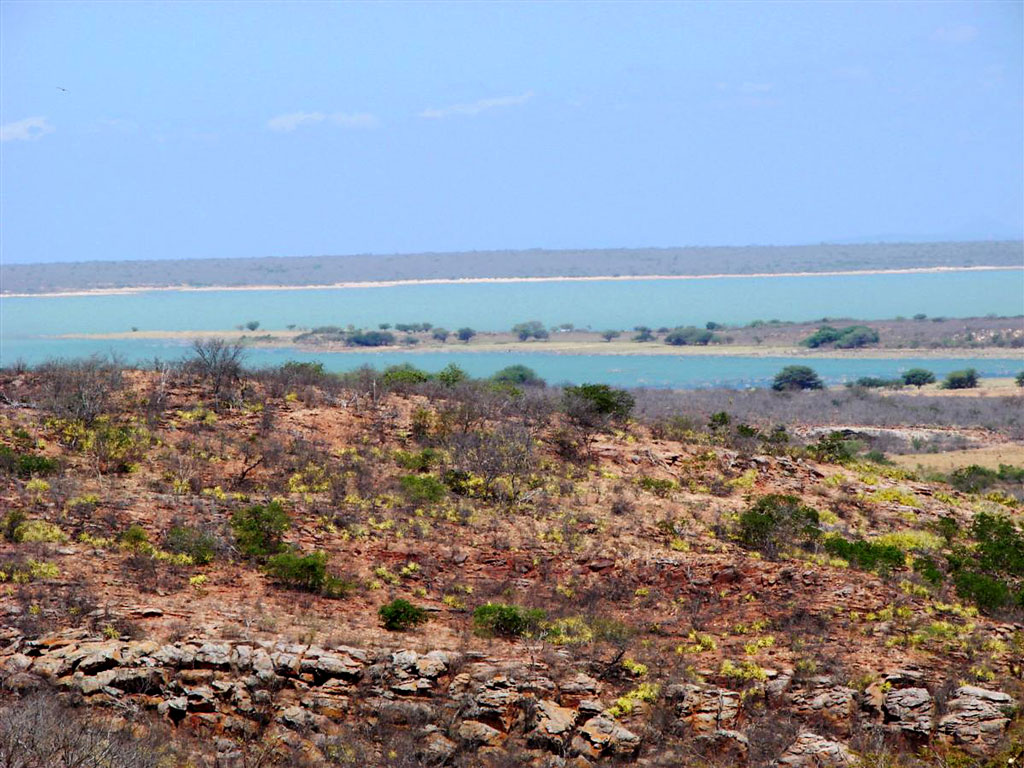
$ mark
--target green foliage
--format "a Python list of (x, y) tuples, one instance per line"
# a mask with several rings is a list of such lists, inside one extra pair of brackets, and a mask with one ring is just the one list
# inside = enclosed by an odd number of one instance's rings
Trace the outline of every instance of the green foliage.
[(825, 540), (824, 545), (827, 552), (832, 555), (843, 558), (856, 567), (866, 570), (877, 570), (885, 572), (903, 566), (905, 558), (902, 550), (896, 546), (879, 544), (863, 540), (850, 541), (838, 536), (830, 536)]
[(1015, 377), (1015, 382), (1018, 387), (1024, 387), (1024, 371), (1020, 371)]
[(404, 363), (399, 365), (391, 366), (385, 369), (382, 375), (382, 383), (389, 387), (414, 385), (426, 382), (430, 380), (430, 374), (417, 368), (409, 363)]
[(978, 384), (978, 376), (975, 368), (969, 368), (964, 370), (954, 371), (948, 374), (942, 384), (940, 388), (951, 390), (976, 388)]
[(436, 374), (436, 379), (441, 383), (448, 387), (453, 387), (469, 379), (468, 373), (463, 369), (454, 363), (449, 363), (446, 367)]
[(487, 636), (517, 637), (535, 634), (546, 617), (544, 611), (537, 609), (527, 609), (516, 605), (496, 603), (487, 603), (476, 608), (473, 615), (473, 622), (477, 632), (482, 635)]
[(936, 378), (933, 372), (922, 368), (914, 368), (907, 371), (902, 374), (902, 380), (905, 385), (912, 386), (921, 387), (935, 382)]
[(383, 346), (389, 346), (395, 344), (395, 335), (387, 331), (371, 331), (359, 331), (347, 335), (345, 341), (348, 346), (374, 347)]
[(449, 337), (450, 333), (447, 329), (438, 327), (440, 328), (434, 328), (431, 335), (434, 339), (443, 343), (446, 342), (447, 338)]
[(813, 389), (823, 389), (824, 385), (821, 379), (811, 367), (800, 365), (785, 366), (775, 377), (771, 388), (777, 391), (789, 391)]
[(103, 471), (124, 472), (131, 470), (133, 465), (142, 459), (151, 442), (151, 436), (145, 428), (135, 424), (120, 424), (113, 422), (109, 417), (103, 416), (96, 419), (88, 431), (84, 447), (95, 455)]
[(283, 535), (290, 527), (290, 518), (279, 502), (273, 501), (265, 505), (254, 505), (235, 512), (231, 520), (232, 529), (239, 547), (243, 554), (256, 559), (262, 559), (281, 552)]
[(15, 527), (12, 534), (12, 540), (19, 543), (58, 543), (66, 541), (68, 537), (58, 526), (43, 520), (26, 520)]
[(802, 341), (802, 345), (812, 348), (816, 348), (824, 345), (831, 344), (838, 348), (856, 348), (879, 342), (879, 336), (877, 331), (866, 326), (856, 325), (839, 329), (829, 326), (822, 326), (813, 334)]
[(5, 445), (0, 445), (0, 471), (15, 475), (21, 478), (28, 478), (38, 476), (52, 475), (58, 470), (59, 464), (57, 460), (29, 453), (20, 453)]
[(664, 498), (668, 497), (672, 491), (676, 488), (676, 484), (672, 480), (649, 477), (640, 477), (635, 481), (638, 487), (650, 492), (657, 496)]
[(456, 330), (456, 335), (459, 340), (463, 342), (468, 342), (476, 335), (476, 331), (469, 327), (464, 327)]
[(638, 333), (632, 337), (634, 341), (644, 343), (653, 340), (655, 336), (650, 328), (645, 326), (637, 326), (633, 329)]
[(133, 524), (123, 532), (120, 538), (122, 544), (129, 549), (136, 550), (143, 548), (149, 543), (148, 533), (140, 524)]
[(172, 553), (187, 555), (197, 565), (204, 565), (210, 563), (216, 555), (217, 540), (212, 536), (196, 528), (188, 526), (173, 526), (164, 537), (164, 549)]
[(983, 611), (989, 612), (1004, 608), (1010, 601), (1010, 590), (1007, 584), (998, 578), (970, 571), (960, 571), (954, 575), (954, 582), (958, 595), (962, 598), (972, 600)]
[(806, 545), (814, 541), (820, 534), (818, 511), (802, 504), (799, 498), (791, 495), (770, 494), (759, 498), (740, 516), (738, 536), (742, 545), (773, 557), (787, 544)]
[(977, 465), (971, 465), (959, 468), (950, 474), (948, 480), (957, 489), (965, 492), (978, 493), (990, 487), (998, 482), (1003, 482), (1016, 484), (1024, 482), (1024, 468), (1020, 468), (1009, 465), (1001, 464), (998, 471), (993, 470)]
[(877, 389), (884, 388), (897, 389), (903, 386), (904, 382), (900, 379), (887, 379), (879, 377), (860, 377), (853, 382), (853, 386), (864, 388), (873, 388)]
[(400, 484), (406, 496), (411, 503), (415, 504), (438, 503), (444, 498), (447, 489), (444, 483), (430, 475), (408, 475), (400, 478)]
[(549, 331), (538, 321), (527, 321), (529, 322), (520, 323), (513, 326), (512, 331), (521, 341), (525, 341), (531, 338), (542, 340), (549, 338)]
[(972, 522), (971, 533), (977, 542), (975, 555), (977, 567), (988, 571), (1001, 572), (1017, 576), (1024, 576), (1024, 535), (1009, 516), (978, 513)]
[(491, 381), (498, 383), (509, 384), (520, 386), (545, 386), (545, 381), (537, 375), (534, 370), (524, 365), (518, 364), (503, 368), (497, 372), (491, 377)]
[(833, 431), (828, 434), (821, 436), (816, 444), (810, 448), (811, 454), (819, 461), (838, 464), (846, 464), (855, 458), (859, 445), (856, 441), (847, 439), (842, 432)]
[(714, 335), (711, 331), (690, 326), (677, 328), (665, 335), (664, 339), (665, 343), (676, 346), (697, 345), (705, 346), (714, 339)]
[(930, 583), (937, 586), (943, 581), (943, 575), (933, 558), (926, 556), (922, 556), (915, 559), (913, 565), (913, 570)]
[(601, 336), (605, 341), (610, 342), (614, 339), (621, 336), (621, 332), (617, 330), (608, 330), (601, 332)]
[(582, 384), (577, 386), (566, 387), (563, 393), (563, 401), (571, 417), (574, 413), (587, 412), (607, 417), (617, 421), (624, 421), (628, 419), (636, 402), (631, 394), (625, 390), (613, 388), (605, 384)]
[(397, 464), (401, 467), (408, 470), (419, 472), (425, 472), (430, 470), (439, 460), (439, 454), (437, 450), (433, 448), (425, 448), (420, 451), (413, 453), (399, 450), (395, 452), (395, 459)]
[(283, 552), (269, 558), (266, 565), (266, 571), (269, 576), (287, 587), (313, 592), (319, 591), (322, 587), (327, 576), (326, 564), (327, 560), (326, 554), (322, 552), (316, 552), (305, 556), (292, 552)]
[(381, 606), (377, 612), (385, 628), (390, 631), (406, 631), (428, 620), (427, 610), (415, 605), (404, 599), (399, 598)]

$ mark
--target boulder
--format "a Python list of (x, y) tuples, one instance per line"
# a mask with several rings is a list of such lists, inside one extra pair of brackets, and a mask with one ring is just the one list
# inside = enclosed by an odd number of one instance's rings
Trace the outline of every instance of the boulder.
[(458, 736), (463, 742), (477, 746), (494, 746), (499, 745), (504, 735), (496, 729), (479, 721), (468, 720), (461, 723), (458, 730)]
[(704, 733), (721, 729), (729, 729), (735, 722), (739, 713), (740, 695), (734, 691), (716, 688), (702, 688), (696, 684), (672, 685), (665, 693), (668, 698), (676, 701), (676, 713), (679, 718), (690, 725), (697, 733)]
[(940, 719), (937, 730), (942, 738), (975, 755), (984, 755), (994, 749), (1002, 737), (1016, 708), (1016, 702), (1007, 694), (972, 686), (960, 686), (947, 705), (947, 714)]
[(622, 726), (608, 716), (600, 715), (587, 721), (572, 740), (572, 751), (576, 754), (593, 759), (606, 755), (631, 756), (638, 750), (641, 742), (640, 737)]
[(886, 721), (896, 728), (907, 733), (925, 736), (930, 735), (932, 729), (933, 703), (932, 697), (926, 688), (913, 688), (891, 689), (885, 692), (882, 706)]
[(564, 746), (572, 731), (578, 715), (576, 711), (571, 709), (562, 707), (550, 700), (541, 700), (536, 702), (533, 715), (533, 725), (527, 736), (528, 743), (535, 746), (560, 751)]
[(856, 764), (854, 756), (844, 744), (830, 740), (812, 732), (805, 731), (799, 734), (795, 740), (773, 765), (783, 768), (845, 768)]

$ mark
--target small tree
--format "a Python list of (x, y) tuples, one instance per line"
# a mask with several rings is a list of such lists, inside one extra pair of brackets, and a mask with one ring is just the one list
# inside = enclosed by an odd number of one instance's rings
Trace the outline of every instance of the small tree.
[(710, 331), (693, 327), (681, 327), (670, 331), (664, 338), (665, 343), (676, 346), (691, 345), (706, 345), (713, 340), (714, 334)]
[(469, 327), (464, 327), (457, 330), (456, 335), (459, 340), (467, 343), (476, 335), (476, 331)]
[(611, 342), (612, 340), (621, 336), (621, 332), (616, 330), (606, 330), (601, 333), (601, 337), (605, 339), (606, 342)]
[(260, 321), (253, 320), (252, 321), (248, 321), (245, 325), (246, 328), (251, 331), (254, 331), (258, 329), (260, 325)]
[(222, 393), (223, 389), (241, 377), (244, 349), (240, 344), (228, 342), (220, 337), (204, 340), (197, 340), (193, 342), (194, 357), (187, 364), (211, 384), (214, 397), (219, 397)]
[(545, 380), (538, 376), (534, 370), (525, 365), (517, 364), (502, 369), (497, 372), (491, 377), (494, 382), (519, 386), (545, 386)]
[(433, 338), (443, 343), (446, 341), (450, 334), (448, 330), (444, 328), (434, 328), (432, 332)]
[(655, 338), (654, 334), (650, 328), (646, 326), (637, 326), (633, 329), (638, 332), (633, 338), (634, 341), (644, 343), (652, 340)]
[(824, 385), (821, 379), (811, 367), (799, 365), (787, 366), (775, 376), (772, 388), (776, 391), (790, 391), (814, 389), (823, 389)]
[(231, 520), (231, 526), (240, 550), (248, 556), (258, 559), (266, 558), (281, 551), (283, 534), (290, 528), (290, 518), (279, 502), (273, 501), (265, 505), (255, 505), (236, 511)]
[(910, 386), (921, 387), (928, 384), (934, 383), (936, 379), (934, 373), (926, 369), (920, 368), (914, 368), (902, 373), (902, 379), (904, 384)]
[(415, 605), (404, 599), (399, 598), (379, 607), (378, 614), (385, 628), (390, 631), (406, 631), (428, 620), (427, 610)]
[(819, 513), (813, 508), (803, 505), (798, 497), (790, 495), (770, 494), (756, 500), (740, 517), (738, 535), (743, 546), (760, 551), (770, 557), (775, 557), (786, 544), (806, 544), (812, 542), (820, 535), (819, 522)]
[(976, 388), (978, 385), (978, 376), (976, 370), (972, 368), (950, 372), (942, 384), (942, 388), (951, 390)]
[(1015, 380), (1017, 387), (1024, 387), (1024, 371), (1021, 371), (1016, 375)]
[(512, 331), (521, 341), (526, 341), (531, 338), (542, 340), (549, 338), (549, 332), (540, 321), (527, 321), (529, 322), (520, 323), (513, 326)]

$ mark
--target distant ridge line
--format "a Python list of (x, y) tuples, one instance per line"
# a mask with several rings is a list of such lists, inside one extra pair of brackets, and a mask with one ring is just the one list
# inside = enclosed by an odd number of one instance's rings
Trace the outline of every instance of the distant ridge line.
[(272, 284), (191, 286), (187, 285), (132, 286), (37, 293), (8, 293), (0, 291), (0, 296), (11, 298), (54, 298), (64, 296), (107, 295), (124, 295), (157, 291), (176, 292), (273, 291), (293, 291), (380, 288), (414, 285), (454, 285), (565, 282), (672, 280), (751, 279), (794, 278), (836, 276), (852, 276), (990, 271), (1024, 271), (1024, 266), (978, 265), (961, 267), (921, 267), (898, 269), (854, 270), (806, 272), (700, 274), (696, 275), (622, 275), (450, 278), (438, 278), (374, 281), (355, 281), (327, 284), (289, 285)]

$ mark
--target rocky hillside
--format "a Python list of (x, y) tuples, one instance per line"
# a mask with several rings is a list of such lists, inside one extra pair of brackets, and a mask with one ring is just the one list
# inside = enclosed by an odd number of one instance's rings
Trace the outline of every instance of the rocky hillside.
[[(468, 382), (457, 374), (427, 383), (368, 374), (340, 381), (301, 364), (259, 374), (200, 361), (174, 370), (124, 371), (97, 362), (0, 373), (0, 534), (0, 765), (31, 765), (698, 766), (1005, 766), (1024, 760), (1019, 706), (1024, 700), (1024, 535), (1013, 483), (973, 494), (919, 479), (890, 465), (859, 460), (838, 435), (798, 446), (786, 430), (719, 419), (705, 429), (675, 418), (647, 424), (631, 420), (628, 394), (597, 387), (554, 392)], [(66, 756), (84, 743), (103, 745), (106, 762), (72, 762)]]

